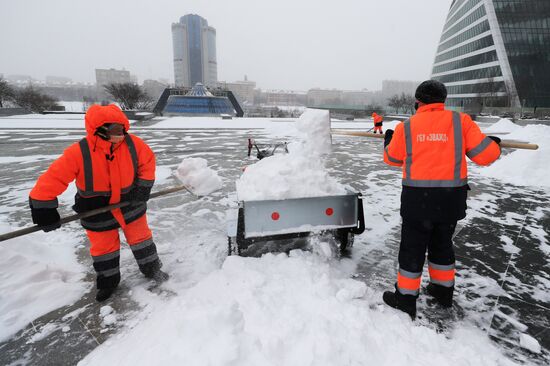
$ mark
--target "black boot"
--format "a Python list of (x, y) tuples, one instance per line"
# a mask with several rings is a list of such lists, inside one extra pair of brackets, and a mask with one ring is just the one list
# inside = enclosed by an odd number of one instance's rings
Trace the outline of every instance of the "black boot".
[(396, 288), (395, 292), (387, 291), (383, 293), (383, 300), (387, 305), (391, 307), (402, 311), (406, 313), (414, 320), (416, 316), (416, 300), (418, 296), (408, 295), (402, 295)]
[(116, 289), (120, 281), (120, 273), (118, 272), (110, 276), (105, 277), (103, 274), (99, 274), (96, 279), (97, 292), (96, 295), (96, 301), (101, 302), (107, 300), (112, 294)]
[(448, 287), (432, 283), (428, 283), (427, 290), (428, 294), (435, 298), (435, 299), (442, 307), (447, 308), (452, 307), (454, 288), (454, 286)]
[(102, 302), (108, 299), (116, 289), (117, 288), (103, 288), (98, 290), (96, 294), (96, 301), (101, 302)]
[(159, 283), (163, 282), (169, 279), (169, 275), (165, 272), (159, 269), (151, 274), (145, 275), (148, 278), (150, 278)]

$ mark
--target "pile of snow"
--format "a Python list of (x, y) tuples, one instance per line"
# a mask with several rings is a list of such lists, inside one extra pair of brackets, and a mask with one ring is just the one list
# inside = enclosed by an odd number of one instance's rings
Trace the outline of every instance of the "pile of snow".
[[(77, 262), (75, 250), (80, 241), (76, 233), (59, 229), (53, 233), (46, 234), (42, 232), (4, 241), (0, 247), (0, 313), (0, 342), (5, 340), (37, 318), (51, 311), (75, 302), (87, 291), (87, 284), (82, 281), (87, 269)], [(0, 223), (0, 232), (4, 233), (14, 230), (4, 223)]]
[(82, 102), (76, 101), (58, 101), (57, 104), (65, 107), (65, 111), (68, 112), (80, 112), (85, 113), (86, 109), (86, 105)]
[(106, 306), (102, 306), (100, 309), (100, 317), (103, 319), (102, 324), (104, 326), (109, 326), (113, 325), (117, 323), (117, 315), (113, 308), (111, 306), (107, 305)]
[(79, 364), (83, 366), (108, 364), (125, 365), (272, 365), (416, 365), (428, 366), (453, 365), (509, 365), (513, 364), (500, 353), (481, 330), (460, 326), (449, 335), (441, 334), (430, 328), (416, 325), (403, 313), (379, 304), (381, 294), (373, 292), (362, 282), (351, 279), (344, 266), (309, 252), (293, 251), (289, 254), (268, 254), (260, 258), (228, 257), (220, 270), (214, 271), (183, 294), (167, 303), (162, 311), (154, 312), (145, 320), (98, 347)]
[(532, 352), (538, 354), (540, 354), (542, 349), (540, 344), (536, 339), (529, 335), (525, 333), (521, 333), (520, 336), (520, 346), (523, 348), (527, 349)]
[(330, 115), (329, 111), (312, 109), (307, 109), (295, 123), (295, 127), (298, 132), (301, 139), (299, 153), (304, 154), (311, 154), (314, 158), (330, 152), (332, 143), (331, 132)]
[(187, 158), (182, 161), (177, 168), (175, 174), (178, 179), (193, 192), (197, 195), (201, 196), (209, 194), (221, 188), (222, 186), (222, 181), (218, 174), (207, 166), (207, 160), (202, 158)]
[[(524, 127), (514, 125), (509, 134), (505, 136), (505, 140), (515, 140), (538, 144), (539, 150), (503, 149), (511, 152), (503, 154), (497, 161), (488, 167), (478, 169), (479, 173), (485, 176), (493, 177), (512, 184), (518, 185), (522, 185), (550, 187), (550, 174), (548, 174), (548, 163), (550, 160), (550, 126), (540, 125), (528, 125)], [(498, 123), (504, 122), (504, 126), (512, 127), (502, 120)], [(497, 126), (499, 130), (501, 126)]]
[(488, 134), (495, 133), (507, 133), (516, 131), (522, 129), (522, 127), (507, 119), (500, 119), (500, 120), (492, 125), (488, 128), (483, 131)]
[(272, 200), (345, 194), (347, 189), (335, 179), (329, 176), (326, 170), (323, 155), (330, 152), (331, 148), (330, 119), (328, 111), (308, 109), (296, 122), (295, 126), (300, 140), (289, 145), (289, 154), (271, 156), (263, 159), (255, 164), (248, 167), (236, 183), (238, 199), (246, 201), (253, 200)]

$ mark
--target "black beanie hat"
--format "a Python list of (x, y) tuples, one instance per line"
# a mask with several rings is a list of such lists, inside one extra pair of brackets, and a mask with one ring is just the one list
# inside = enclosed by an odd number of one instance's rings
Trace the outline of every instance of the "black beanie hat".
[(433, 80), (428, 80), (421, 83), (417, 88), (415, 94), (415, 98), (419, 101), (426, 104), (437, 103), (444, 103), (446, 99), (447, 95), (447, 91), (445, 85), (439, 81)]

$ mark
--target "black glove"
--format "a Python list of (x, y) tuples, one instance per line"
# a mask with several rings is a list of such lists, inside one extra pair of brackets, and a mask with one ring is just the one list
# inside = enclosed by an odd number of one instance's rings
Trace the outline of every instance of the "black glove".
[(502, 143), (501, 142), (501, 139), (499, 137), (493, 136), (486, 136), (488, 137), (498, 144)]
[(44, 208), (36, 209), (31, 207), (31, 214), (33, 223), (37, 225), (45, 232), (47, 232), (58, 229), (61, 225), (60, 220), (60, 216), (56, 208)]
[(128, 196), (128, 200), (132, 202), (146, 202), (149, 200), (150, 196), (151, 188), (153, 187), (136, 186), (130, 191)]
[(385, 147), (390, 144), (394, 131), (395, 130), (389, 129), (387, 130), (386, 130), (384, 138), (384, 147)]

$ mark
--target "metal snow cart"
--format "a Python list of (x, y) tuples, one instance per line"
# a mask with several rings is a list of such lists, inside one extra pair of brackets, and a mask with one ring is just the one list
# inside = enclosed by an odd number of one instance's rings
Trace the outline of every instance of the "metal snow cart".
[(362, 194), (353, 192), (342, 195), (275, 200), (240, 201), (238, 208), (228, 213), (228, 246), (229, 254), (250, 255), (261, 252), (269, 252), (271, 248), (280, 250), (280, 246), (273, 245), (274, 242), (290, 242), (299, 238), (306, 238), (314, 233), (324, 234), (331, 233), (343, 251), (352, 246), (355, 234), (361, 234), (365, 228), (362, 199)]

